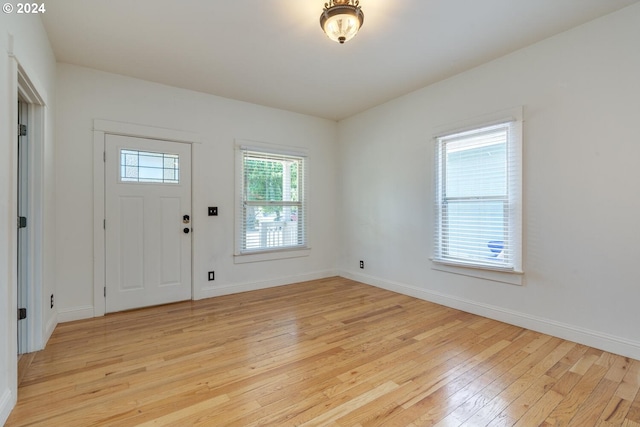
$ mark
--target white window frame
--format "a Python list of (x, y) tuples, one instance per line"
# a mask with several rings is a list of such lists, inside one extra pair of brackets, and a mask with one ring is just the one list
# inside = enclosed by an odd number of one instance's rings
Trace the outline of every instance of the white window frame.
[[(236, 210), (235, 219), (235, 240), (234, 263), (240, 263), (255, 262), (308, 256), (310, 251), (308, 243), (308, 175), (309, 163), (306, 149), (258, 142), (254, 141), (236, 140), (236, 154), (235, 201)], [(244, 158), (246, 152), (260, 153), (267, 156), (272, 155), (276, 157), (292, 157), (302, 160), (302, 170), (300, 175), (299, 204), (301, 243), (296, 245), (292, 245), (250, 249), (245, 249), (245, 234), (244, 213), (246, 201), (245, 196)]]
[[(435, 206), (434, 239), (432, 263), (433, 269), (506, 283), (521, 285), (523, 272), (522, 259), (522, 106), (485, 116), (459, 124), (440, 129), (434, 137), (435, 153), (434, 184)], [(496, 262), (490, 259), (486, 261), (458, 259), (445, 254), (447, 226), (443, 223), (444, 213), (447, 199), (444, 193), (445, 177), (443, 150), (442, 144), (458, 137), (464, 137), (477, 131), (502, 125), (508, 127), (507, 152), (507, 168), (506, 217), (509, 236), (504, 248), (509, 247), (508, 262)]]

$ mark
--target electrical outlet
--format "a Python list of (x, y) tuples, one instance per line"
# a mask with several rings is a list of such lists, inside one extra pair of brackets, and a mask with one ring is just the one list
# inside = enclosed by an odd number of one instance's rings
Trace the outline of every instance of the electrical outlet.
[(360, 260), (360, 268), (363, 269), (364, 269), (364, 261), (362, 260)]
[(214, 271), (209, 271), (208, 274), (208, 279), (209, 281), (213, 281), (215, 278)]
[(54, 294), (51, 294), (50, 299), (50, 308), (53, 308), (54, 306)]

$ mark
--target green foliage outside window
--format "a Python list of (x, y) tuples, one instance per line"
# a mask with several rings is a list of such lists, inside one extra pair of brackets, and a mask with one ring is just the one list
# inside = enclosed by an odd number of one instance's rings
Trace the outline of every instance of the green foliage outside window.
[[(246, 200), (254, 202), (281, 202), (298, 201), (298, 161), (277, 161), (268, 159), (250, 158), (245, 158), (244, 168), (245, 172)], [(281, 214), (283, 207), (276, 204), (272, 205), (266, 204), (259, 207), (252, 206), (250, 216), (255, 220), (256, 215), (260, 213), (267, 215), (275, 214), (276, 220), (280, 220)], [(290, 194), (284, 194), (284, 168), (286, 164), (289, 168), (290, 188)]]

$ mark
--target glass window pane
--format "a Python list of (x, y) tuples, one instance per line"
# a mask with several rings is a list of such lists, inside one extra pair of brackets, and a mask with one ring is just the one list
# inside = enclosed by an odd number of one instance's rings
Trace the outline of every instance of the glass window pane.
[(449, 201), (445, 207), (443, 220), (447, 230), (444, 236), (444, 256), (471, 261), (481, 261), (500, 260), (505, 239), (505, 204), (501, 201)]
[(120, 154), (121, 156), (121, 167), (120, 178), (122, 182), (166, 183), (174, 184), (179, 182), (179, 156), (174, 154), (164, 153), (157, 153), (123, 149)]
[(244, 161), (246, 201), (283, 201), (283, 166), (282, 162), (262, 158), (246, 157)]
[(475, 141), (454, 141), (446, 143), (445, 173), (446, 197), (502, 196), (506, 194), (507, 188), (507, 159), (506, 136), (497, 141), (492, 140), (484, 144), (479, 144)]
[(163, 170), (164, 174), (164, 181), (176, 181), (178, 180), (177, 171), (173, 169), (165, 169)]
[(257, 251), (302, 246), (306, 244), (303, 216), (304, 212), (303, 188), (304, 158), (292, 155), (243, 150), (241, 160), (243, 185), (242, 190), (242, 229), (239, 236), (241, 251)]
[(139, 153), (126, 150), (122, 150), (122, 155), (124, 159), (122, 163), (128, 166), (138, 166), (138, 154)]
[(123, 181), (137, 181), (138, 179), (138, 167), (128, 166), (124, 166), (122, 167), (123, 171), (121, 177)]
[(288, 201), (299, 201), (299, 184), (298, 186), (299, 178), (298, 172), (299, 168), (299, 161), (292, 161), (286, 163), (286, 173), (287, 173), (285, 185), (286, 187), (283, 196), (283, 200)]
[[(163, 168), (147, 167), (142, 167), (142, 166), (138, 168), (139, 178), (139, 182), (163, 182)], [(142, 158), (141, 161), (142, 163)]]
[(163, 156), (161, 153), (139, 152), (139, 165), (142, 167), (159, 168), (163, 168)]
[(177, 169), (178, 167), (178, 156), (166, 155), (165, 154), (164, 161), (164, 168), (167, 169)]
[(298, 206), (284, 206), (262, 205), (260, 206), (246, 206), (244, 210), (244, 245), (246, 250), (256, 250), (294, 246), (301, 244), (301, 230)]

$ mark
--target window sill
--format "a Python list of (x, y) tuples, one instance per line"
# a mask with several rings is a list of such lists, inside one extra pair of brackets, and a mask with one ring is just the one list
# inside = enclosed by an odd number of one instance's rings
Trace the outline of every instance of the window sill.
[(286, 249), (282, 250), (264, 251), (234, 255), (234, 264), (250, 263), (292, 258), (305, 257), (310, 254), (310, 248), (306, 247), (304, 248)]
[(478, 267), (470, 265), (459, 265), (441, 262), (431, 259), (432, 263), (431, 269), (444, 272), (478, 278), (486, 280), (522, 286), (524, 282), (524, 272), (520, 271), (502, 270)]

